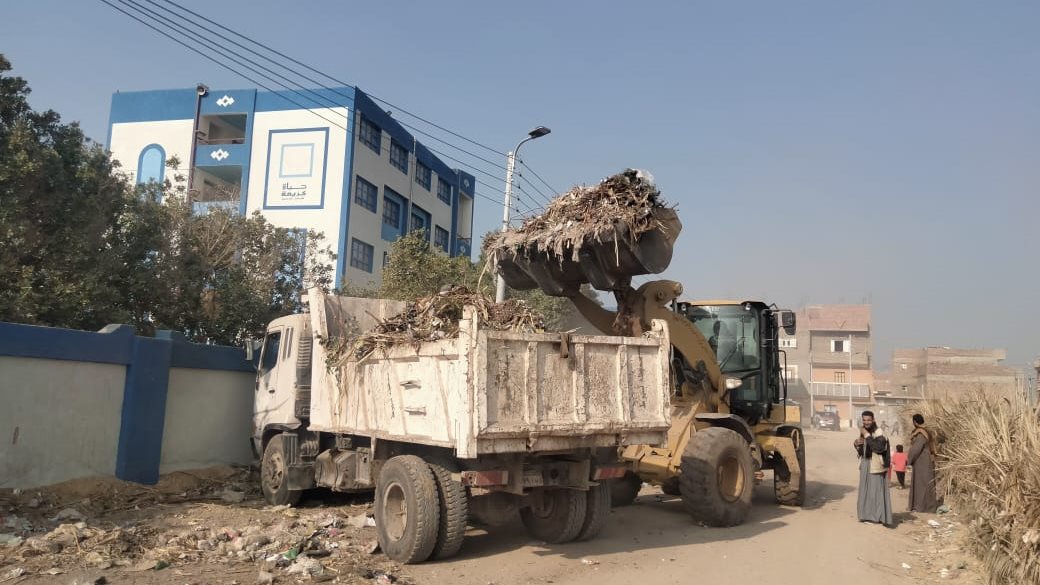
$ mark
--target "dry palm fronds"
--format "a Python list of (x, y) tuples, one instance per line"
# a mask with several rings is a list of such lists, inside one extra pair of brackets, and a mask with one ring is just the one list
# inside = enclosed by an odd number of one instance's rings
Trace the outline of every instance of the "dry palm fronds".
[(989, 582), (995, 585), (1027, 583), (1040, 583), (1040, 458), (1040, 421), (1036, 411), (1021, 397), (1004, 397), (988, 395), (978, 392), (960, 400), (930, 403), (922, 410), (926, 420), (942, 440), (938, 453), (939, 490), (946, 493), (971, 519), (969, 527), (969, 545), (986, 566)]
[(518, 228), (489, 235), (485, 240), (485, 250), (489, 258), (493, 260), (504, 254), (521, 254), (528, 250), (539, 252), (551, 252), (562, 258), (567, 252), (576, 260), (581, 244), (613, 238), (625, 233), (634, 240), (644, 233), (661, 227), (653, 212), (665, 205), (650, 176), (645, 172), (630, 169), (607, 178), (594, 187), (579, 186), (553, 200), (542, 214), (528, 219)]
[(418, 299), (403, 312), (395, 316), (382, 320), (375, 328), (347, 341), (346, 350), (337, 353), (359, 359), (363, 359), (378, 350), (385, 351), (394, 346), (406, 344), (416, 347), (425, 342), (457, 337), (459, 333), (459, 321), (466, 306), (472, 306), (476, 310), (484, 329), (537, 332), (543, 328), (544, 319), (522, 300), (510, 299), (502, 303), (497, 303), (483, 294), (457, 286), (448, 290)]

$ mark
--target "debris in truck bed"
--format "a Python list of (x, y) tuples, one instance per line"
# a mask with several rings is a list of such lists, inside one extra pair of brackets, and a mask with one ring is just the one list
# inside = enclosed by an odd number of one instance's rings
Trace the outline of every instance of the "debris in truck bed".
[(579, 186), (555, 198), (540, 215), (527, 219), (520, 227), (489, 235), (485, 241), (485, 252), (493, 264), (500, 255), (510, 254), (515, 256), (531, 249), (538, 252), (550, 252), (561, 258), (569, 252), (576, 261), (579, 248), (583, 243), (613, 239), (627, 232), (627, 237), (637, 240), (641, 234), (662, 227), (653, 210), (667, 207), (650, 175), (642, 171), (629, 169), (605, 179), (593, 187)]
[(488, 296), (457, 285), (448, 290), (421, 298), (410, 304), (404, 312), (383, 320), (373, 329), (354, 338), (331, 341), (328, 348), (329, 364), (336, 365), (349, 356), (362, 360), (377, 350), (385, 351), (390, 347), (407, 344), (417, 347), (424, 342), (457, 337), (459, 320), (463, 317), (464, 306), (473, 306), (477, 311), (483, 326), (490, 329), (533, 332), (544, 328), (544, 318), (521, 300), (510, 299), (502, 303), (496, 303)]

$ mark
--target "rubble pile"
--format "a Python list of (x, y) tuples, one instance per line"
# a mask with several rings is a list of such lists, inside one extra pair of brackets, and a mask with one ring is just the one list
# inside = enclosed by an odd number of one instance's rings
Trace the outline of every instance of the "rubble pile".
[(60, 577), (61, 582), (98, 583), (131, 581), (142, 583), (214, 583), (217, 576), (235, 576), (238, 583), (336, 582), (341, 583), (408, 583), (399, 566), (379, 554), (370, 502), (349, 501), (326, 507), (323, 502), (304, 501), (302, 507), (266, 506), (258, 496), (254, 474), (228, 473), (219, 481), (205, 476), (189, 486), (184, 476), (149, 487), (106, 479), (72, 490), (0, 490), (0, 582), (49, 583)]
[(967, 543), (986, 569), (990, 584), (1040, 583), (1040, 464), (1034, 455), (1040, 447), (1040, 418), (1022, 396), (1010, 398), (988, 395), (979, 392), (958, 400), (932, 401), (923, 410), (927, 425), (941, 440), (938, 450), (938, 491), (957, 507), (967, 522)]
[(496, 330), (524, 331), (529, 332), (541, 330), (544, 326), (544, 318), (521, 300), (510, 299), (502, 303), (496, 303), (490, 298), (479, 292), (473, 292), (464, 287), (457, 286), (436, 294), (423, 297), (410, 304), (404, 312), (383, 320), (373, 329), (345, 342), (351, 348), (346, 352), (341, 348), (329, 347), (330, 362), (339, 363), (346, 356), (363, 359), (376, 351), (385, 351), (394, 346), (407, 344), (417, 348), (423, 342), (458, 337), (458, 325), (466, 306), (474, 307), (484, 328)]
[(583, 244), (626, 237), (634, 241), (646, 232), (664, 228), (654, 212), (666, 206), (650, 175), (642, 171), (629, 169), (609, 177), (593, 187), (579, 186), (555, 198), (540, 215), (527, 219), (520, 227), (489, 235), (485, 240), (484, 249), (488, 258), (494, 263), (501, 257), (547, 252), (561, 258), (569, 255), (576, 261), (578, 251)]

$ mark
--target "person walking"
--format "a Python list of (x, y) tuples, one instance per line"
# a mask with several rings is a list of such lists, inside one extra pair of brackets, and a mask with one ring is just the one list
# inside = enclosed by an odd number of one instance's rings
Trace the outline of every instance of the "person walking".
[(892, 467), (899, 485), (899, 489), (905, 489), (905, 479), (907, 464), (907, 453), (904, 452), (904, 446), (901, 444), (896, 444), (896, 453), (893, 453), (891, 459)]
[(935, 485), (935, 443), (934, 438), (929, 430), (924, 427), (925, 421), (921, 414), (916, 414), (912, 417), (914, 428), (911, 434), (911, 444), (907, 462), (912, 468), (912, 473), (909, 497), (909, 510), (928, 513), (934, 513), (938, 506)]
[(859, 468), (860, 474), (857, 507), (858, 521), (878, 523), (888, 526), (893, 526), (893, 518), (890, 493), (888, 485), (888, 475), (890, 464), (889, 441), (876, 423), (872, 411), (864, 411), (861, 416), (860, 436), (852, 443), (860, 460)]

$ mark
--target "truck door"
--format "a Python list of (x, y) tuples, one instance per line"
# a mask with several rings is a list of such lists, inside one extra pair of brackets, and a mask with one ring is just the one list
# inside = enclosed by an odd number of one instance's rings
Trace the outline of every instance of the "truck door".
[(261, 432), (269, 424), (288, 424), (296, 422), (293, 415), (293, 401), (294, 397), (291, 380), (286, 381), (282, 379), (293, 373), (291, 367), (282, 367), (286, 361), (281, 358), (287, 341), (292, 332), (292, 328), (271, 327), (267, 333), (262, 347), (255, 388), (255, 424), (257, 431)]

